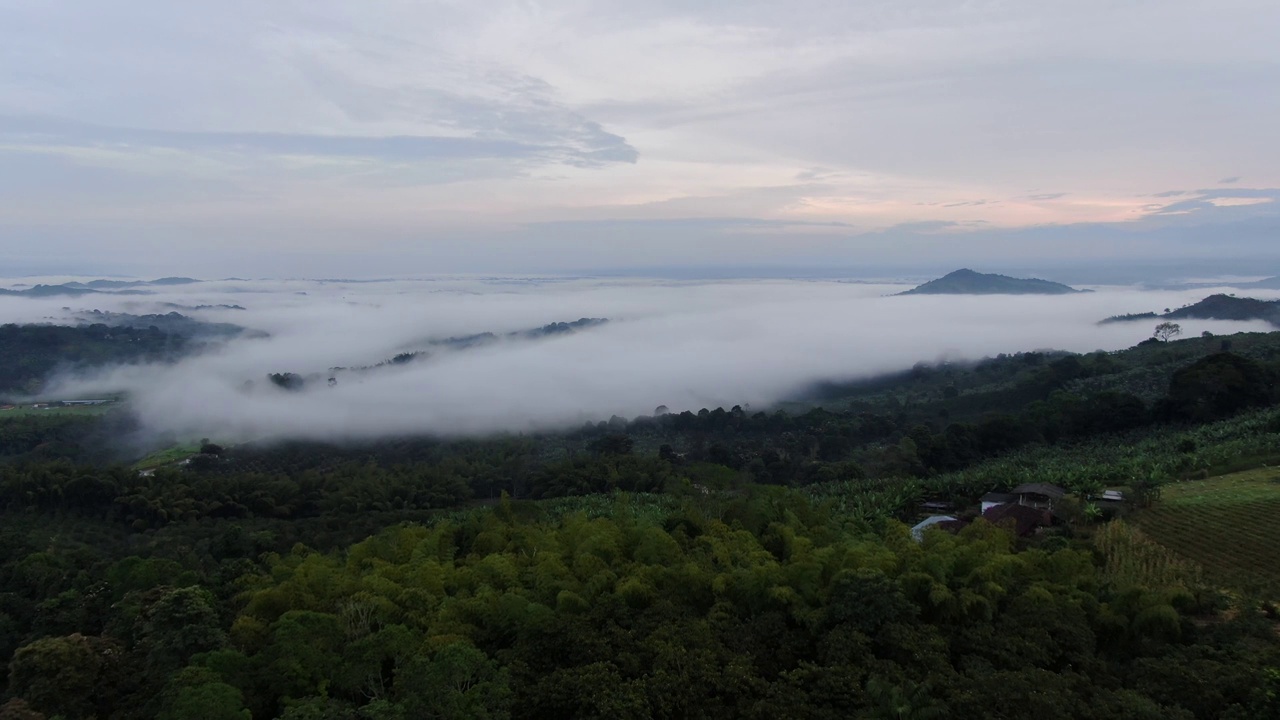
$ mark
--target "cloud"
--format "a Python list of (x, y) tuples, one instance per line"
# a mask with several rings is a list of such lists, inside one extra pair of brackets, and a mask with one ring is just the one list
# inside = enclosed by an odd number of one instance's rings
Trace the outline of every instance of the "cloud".
[[(1222, 218), (1224, 208), (1238, 208), (1237, 215), (1244, 218), (1254, 211), (1244, 209), (1248, 206), (1265, 206), (1280, 200), (1280, 189), (1254, 189), (1236, 188), (1227, 190), (1198, 190), (1194, 197), (1167, 205), (1152, 213), (1153, 217), (1181, 214), (1196, 213), (1201, 217), (1211, 216), (1215, 218)], [(1273, 207), (1261, 207), (1256, 209), (1268, 215), (1277, 214)]]
[(1242, 179), (1238, 176), (1233, 176), (1229, 177), (1223, 178), (1218, 181), (1221, 184), (1233, 184), (1237, 182)]
[[(93, 297), (91, 303), (143, 310), (146, 302), (179, 302), (190, 305), (234, 301), (247, 311), (200, 311), (202, 318), (242, 323), (272, 334), (268, 339), (241, 339), (173, 366), (124, 367), (96, 379), (67, 380), (62, 392), (81, 395), (125, 387), (147, 429), (233, 440), (293, 437), (340, 439), (416, 433), (459, 434), (533, 430), (650, 413), (660, 403), (678, 411), (748, 403), (761, 408), (796, 393), (814, 381), (865, 377), (945, 357), (959, 359), (1045, 347), (1084, 351), (1126, 347), (1150, 335), (1147, 325), (1095, 325), (1103, 316), (1178, 306), (1206, 292), (1139, 292), (1114, 289), (1074, 296), (1002, 298), (998, 297), (885, 297), (903, 286), (791, 281), (665, 282), (497, 277), (367, 283), (267, 282), (218, 282), (167, 289), (153, 298)], [(608, 316), (612, 322), (571, 335), (536, 341), (505, 342), (462, 352), (438, 351), (428, 360), (363, 374), (339, 374), (334, 388), (322, 381), (299, 392), (284, 392), (265, 380), (269, 372), (330, 373), (330, 367), (372, 364), (403, 351), (424, 348), (424, 340), (486, 331), (503, 332), (587, 316)], [(0, 301), (0, 321), (60, 313), (53, 301)], [(1184, 332), (1264, 329), (1248, 323), (1190, 322)]]
[(540, 159), (583, 165), (593, 165), (608, 162), (636, 162), (636, 151), (621, 138), (603, 131), (598, 124), (583, 121), (570, 139), (545, 137), (542, 144), (493, 137), (445, 136), (384, 136), (316, 135), (256, 132), (194, 132), (99, 126), (50, 118), (0, 117), (0, 138), (21, 139), (38, 147), (48, 145), (54, 146), (160, 148), (190, 152), (210, 152), (275, 156), (284, 155), (375, 159), (398, 163), (415, 163), (445, 160), (506, 158), (516, 160)]

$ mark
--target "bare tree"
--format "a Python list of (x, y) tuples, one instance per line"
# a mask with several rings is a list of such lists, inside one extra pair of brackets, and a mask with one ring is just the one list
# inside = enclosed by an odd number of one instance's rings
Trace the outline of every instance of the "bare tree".
[(1167, 342), (1172, 338), (1181, 334), (1182, 330), (1180, 324), (1167, 321), (1157, 325), (1154, 331), (1153, 336), (1163, 342)]

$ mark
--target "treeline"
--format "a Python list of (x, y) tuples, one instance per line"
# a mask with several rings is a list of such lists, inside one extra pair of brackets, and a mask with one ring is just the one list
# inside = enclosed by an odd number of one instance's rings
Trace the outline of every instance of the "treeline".
[(332, 367), (325, 373), (316, 372), (305, 375), (293, 372), (270, 372), (266, 379), (275, 386), (288, 391), (299, 391), (324, 385), (333, 386), (339, 383), (342, 377), (352, 375), (357, 376), (390, 368), (431, 359), (437, 350), (460, 351), (482, 347), (506, 340), (520, 340), (527, 341), (572, 334), (610, 322), (606, 318), (582, 318), (571, 322), (554, 322), (541, 327), (498, 334), (490, 332), (421, 341), (422, 345), (430, 349), (404, 351), (374, 364), (351, 367)]
[[(1279, 397), (1276, 366), (1230, 352), (1218, 352), (1200, 358), (1170, 372), (1165, 393), (1150, 404), (1134, 393), (1111, 389), (1071, 392), (1074, 383), (1103, 378), (1118, 365), (1109, 355), (1067, 356), (1047, 361), (1038, 353), (1004, 360), (1035, 368), (1009, 387), (966, 397), (944, 391), (939, 401), (922, 409), (901, 408), (895, 413), (815, 409), (796, 416), (783, 412), (747, 414), (742, 408), (707, 410), (625, 420), (617, 418), (585, 427), (576, 434), (589, 447), (629, 447), (627, 441), (663, 445), (667, 452), (696, 462), (710, 462), (749, 472), (756, 482), (801, 486), (822, 477), (814, 463), (851, 461), (872, 477), (925, 477), (958, 470), (1009, 451), (1035, 443), (1055, 444), (1171, 423), (1197, 424), (1221, 419), (1252, 408), (1271, 406)], [(912, 374), (924, 379), (937, 370), (921, 367)], [(949, 421), (958, 416), (968, 421)]]
[(317, 552), (300, 545), (254, 562), (246, 557), (260, 548), (249, 535), (189, 547), (182, 559), (128, 557), (95, 566), (93, 556), (70, 560), (39, 552), (2, 568), (9, 596), (45, 584), (34, 614), (42, 632), (19, 639), (10, 664), (8, 717), (269, 719), (464, 718), (813, 718), (990, 717), (994, 707), (1007, 718), (1237, 719), (1271, 717), (1280, 710), (1280, 645), (1264, 607), (1246, 604), (1228, 618), (1216, 616), (1222, 598), (1165, 570), (1158, 578), (1099, 569), (1133, 564), (1113, 554), (1134, 551), (1132, 541), (1073, 549), (1060, 542), (1019, 550), (1005, 530), (978, 521), (956, 538), (935, 531), (920, 545), (898, 524), (876, 534), (787, 490), (761, 488), (714, 507), (695, 498), (656, 515), (648, 503), (620, 498), (604, 515), (547, 515), (539, 506), (511, 501), (434, 524), (394, 527), (339, 552)]

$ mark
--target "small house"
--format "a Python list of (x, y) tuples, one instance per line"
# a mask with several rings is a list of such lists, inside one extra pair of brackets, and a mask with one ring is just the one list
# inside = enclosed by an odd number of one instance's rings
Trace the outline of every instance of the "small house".
[(1017, 497), (1017, 504), (1040, 509), (1052, 509), (1055, 503), (1066, 495), (1066, 490), (1058, 486), (1047, 483), (1027, 483), (1014, 488), (1010, 493)]
[(980, 498), (981, 507), (980, 511), (984, 513), (991, 508), (1000, 505), (1014, 503), (1018, 503), (1018, 496), (1007, 493), (1002, 493), (990, 492)]
[(935, 515), (929, 517), (912, 527), (910, 531), (913, 538), (916, 542), (923, 542), (925, 530), (930, 527), (937, 526), (943, 529), (948, 529), (943, 526), (955, 523), (962, 523), (957, 518), (947, 515)]

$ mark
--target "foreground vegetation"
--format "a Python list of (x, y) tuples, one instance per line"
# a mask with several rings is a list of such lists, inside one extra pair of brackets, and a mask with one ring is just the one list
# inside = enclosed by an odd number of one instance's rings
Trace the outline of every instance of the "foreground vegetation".
[(28, 541), (48, 543), (5, 567), (5, 587), (34, 596), (35, 637), (15, 649), (9, 687), (25, 708), (66, 717), (263, 718), (566, 717), (901, 717), (895, 711), (977, 718), (998, 703), (1009, 717), (1256, 718), (1275, 711), (1273, 669), (1280, 664), (1273, 623), (1248, 607), (1228, 621), (1201, 623), (1220, 609), (1221, 598), (1187, 573), (1121, 574), (1109, 570), (1140, 550), (1114, 540), (1102, 553), (1052, 542), (1021, 550), (1006, 531), (979, 522), (956, 537), (933, 531), (921, 546), (895, 521), (872, 528), (784, 489), (760, 488), (726, 502), (648, 500), (618, 496), (584, 514), (569, 505), (509, 502), (385, 530), (349, 547), (321, 553), (301, 545), (249, 559), (269, 538), (240, 525), (175, 528), (149, 537), (144, 556), (111, 557), (113, 539), (79, 526), (79, 539), (28, 526)]

